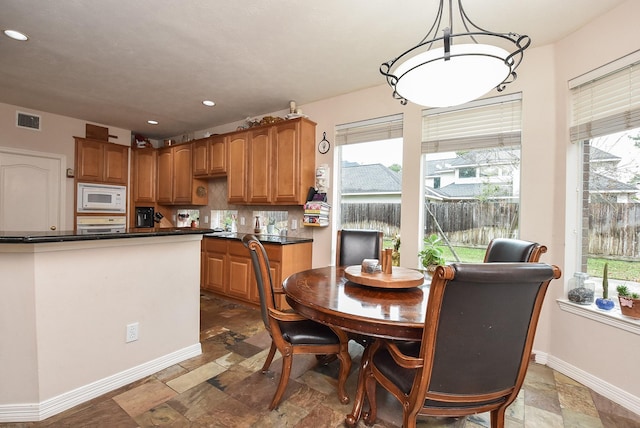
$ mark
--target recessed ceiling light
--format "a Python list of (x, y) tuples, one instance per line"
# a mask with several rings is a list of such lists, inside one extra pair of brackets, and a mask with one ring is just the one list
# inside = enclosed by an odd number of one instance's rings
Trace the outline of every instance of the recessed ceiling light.
[(210, 107), (215, 105), (215, 102), (210, 100), (206, 100), (202, 101), (202, 104), (206, 105), (204, 106), (208, 106)]
[(153, 125), (158, 125), (159, 122), (155, 120), (148, 120), (147, 123)]
[(4, 30), (4, 34), (9, 37), (15, 40), (21, 41), (25, 41), (28, 40), (28, 36), (23, 33), (14, 30), (6, 29), (8, 30)]

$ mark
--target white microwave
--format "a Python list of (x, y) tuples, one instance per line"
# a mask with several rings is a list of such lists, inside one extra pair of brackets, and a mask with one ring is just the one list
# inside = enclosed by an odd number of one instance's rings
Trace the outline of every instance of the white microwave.
[(126, 213), (126, 186), (121, 186), (85, 183), (78, 183), (77, 192), (77, 212), (82, 213)]

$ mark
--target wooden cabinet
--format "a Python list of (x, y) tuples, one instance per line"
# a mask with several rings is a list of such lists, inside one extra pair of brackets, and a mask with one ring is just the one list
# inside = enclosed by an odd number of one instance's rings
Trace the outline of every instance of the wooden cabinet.
[(157, 150), (149, 147), (144, 149), (136, 149), (132, 150), (132, 177), (131, 182), (133, 203), (150, 203), (152, 204), (156, 202), (156, 180)]
[(75, 160), (76, 180), (82, 182), (93, 182), (123, 185), (127, 185), (128, 177), (128, 146), (125, 146), (112, 143), (75, 137)]
[(192, 143), (193, 157), (193, 175), (197, 177), (218, 177), (227, 175), (227, 137), (223, 135), (219, 135), (197, 140)]
[(221, 293), (225, 293), (225, 285), (227, 282), (225, 278), (227, 259), (227, 244), (226, 240), (216, 239), (202, 239), (203, 261), (201, 268), (202, 288), (214, 292)]
[(240, 204), (303, 205), (306, 201), (308, 189), (315, 185), (315, 123), (305, 118), (284, 121), (273, 125), (257, 127), (241, 133), (232, 134), (229, 141), (228, 196), (228, 202)]
[(249, 133), (245, 131), (244, 132), (234, 133), (228, 136), (228, 146), (227, 144), (228, 156), (227, 189), (228, 193), (227, 197), (229, 203), (247, 203), (247, 165), (248, 145)]
[(252, 263), (249, 254), (248, 249), (243, 245), (241, 241), (235, 240), (228, 242), (228, 260), (226, 266), (228, 270), (228, 279), (227, 286), (225, 290), (226, 294), (230, 297), (245, 301), (250, 300), (253, 271)]
[(185, 205), (206, 205), (208, 202), (208, 185), (206, 181), (199, 179), (194, 179), (192, 172), (192, 144), (184, 144), (175, 146), (162, 148), (158, 150), (157, 161), (157, 201), (159, 204), (170, 205), (178, 204)]
[(272, 202), (278, 204), (305, 205), (309, 187), (315, 187), (315, 134), (316, 124), (306, 119), (299, 119), (282, 122), (276, 125), (274, 131), (272, 181)]
[[(256, 305), (259, 305), (259, 296), (251, 259), (247, 248), (238, 239), (211, 238), (204, 237), (202, 245), (203, 250), (202, 277), (202, 288), (225, 297)], [(280, 287), (283, 279), (294, 273), (311, 268), (312, 258), (312, 242), (307, 242), (283, 245), (267, 243), (263, 243), (269, 259), (272, 277), (274, 282), (274, 287)], [(279, 299), (278, 305), (285, 306), (284, 298)]]
[(253, 204), (267, 204), (271, 203), (271, 179), (272, 157), (273, 131), (273, 127), (263, 127), (249, 132), (248, 167), (248, 198), (247, 202)]

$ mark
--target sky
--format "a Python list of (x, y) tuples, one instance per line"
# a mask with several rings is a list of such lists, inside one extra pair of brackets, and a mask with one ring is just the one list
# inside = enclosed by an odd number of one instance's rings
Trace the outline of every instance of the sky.
[(341, 146), (342, 156), (342, 161), (356, 162), (363, 165), (380, 163), (388, 167), (394, 164), (402, 165), (402, 138), (394, 139), (368, 143), (353, 144)]

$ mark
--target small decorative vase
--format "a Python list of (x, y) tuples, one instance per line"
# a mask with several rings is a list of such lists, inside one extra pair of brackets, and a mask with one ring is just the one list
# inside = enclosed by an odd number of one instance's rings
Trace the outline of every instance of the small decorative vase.
[(392, 254), (392, 260), (393, 266), (400, 266), (400, 255), (399, 251), (394, 250)]
[(615, 305), (614, 301), (610, 299), (598, 298), (596, 300), (596, 306), (600, 309), (605, 310), (609, 310), (614, 309)]

